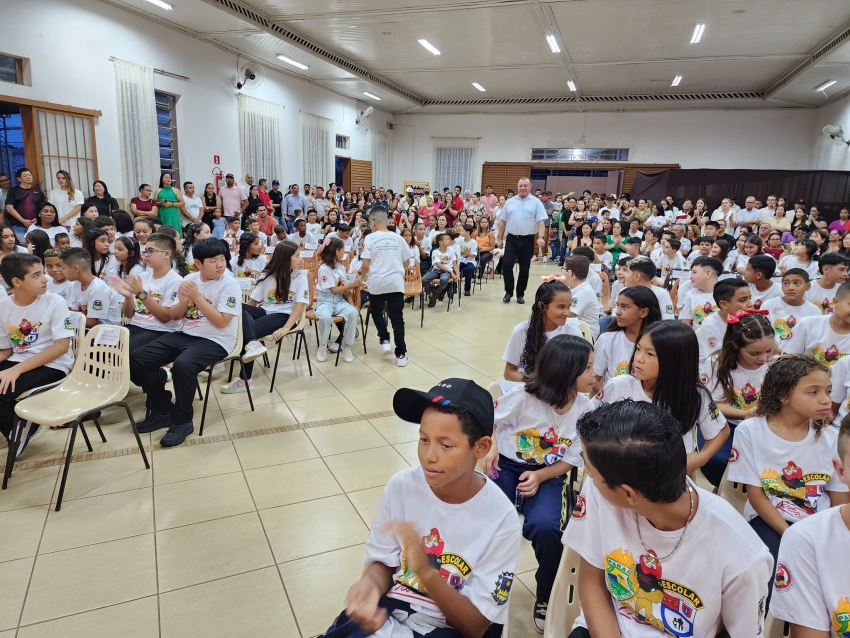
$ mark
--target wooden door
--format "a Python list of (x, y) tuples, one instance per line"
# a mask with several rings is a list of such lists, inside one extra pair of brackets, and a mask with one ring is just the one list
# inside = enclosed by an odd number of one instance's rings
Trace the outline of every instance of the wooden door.
[(360, 160), (350, 159), (351, 184), (349, 190), (353, 192), (362, 187), (368, 191), (372, 185), (372, 161)]

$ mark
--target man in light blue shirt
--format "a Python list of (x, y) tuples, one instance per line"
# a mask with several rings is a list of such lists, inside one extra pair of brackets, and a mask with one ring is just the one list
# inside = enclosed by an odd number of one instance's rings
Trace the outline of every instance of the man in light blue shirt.
[(546, 244), (545, 222), (547, 214), (542, 202), (530, 194), (531, 185), (529, 178), (521, 178), (518, 183), (518, 195), (509, 198), (499, 214), (497, 247), (505, 249), (502, 259), (502, 270), (505, 288), (504, 303), (509, 303), (514, 291), (513, 265), (519, 262), (519, 273), (516, 283), (517, 303), (524, 304), (524, 293), (528, 282), (530, 262), (535, 250), (535, 235), (537, 239), (537, 245), (542, 247)]
[(289, 234), (293, 232), (294, 222), (294, 211), (299, 209), (306, 212), (307, 206), (305, 197), (299, 194), (299, 186), (295, 183), (289, 192), (284, 198), (282, 209), (283, 221), (287, 226)]

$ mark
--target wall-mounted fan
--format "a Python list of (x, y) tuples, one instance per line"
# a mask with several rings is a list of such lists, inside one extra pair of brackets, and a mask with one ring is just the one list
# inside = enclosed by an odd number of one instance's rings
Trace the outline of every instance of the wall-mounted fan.
[(850, 141), (844, 139), (844, 134), (843, 129), (839, 126), (828, 125), (823, 128), (823, 133), (829, 137), (836, 146), (846, 145), (850, 146)]
[(361, 111), (359, 113), (355, 121), (356, 124), (359, 125), (364, 122), (374, 112), (374, 108), (372, 106), (368, 106), (368, 107)]
[(239, 69), (238, 76), (238, 80), (236, 86), (237, 89), (253, 89), (259, 87), (265, 79), (265, 71), (262, 66), (253, 62), (248, 62)]

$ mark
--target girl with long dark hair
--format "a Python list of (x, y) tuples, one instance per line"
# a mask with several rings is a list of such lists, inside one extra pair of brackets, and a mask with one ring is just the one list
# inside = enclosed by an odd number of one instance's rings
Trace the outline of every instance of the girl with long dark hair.
[(261, 272), (266, 268), (267, 262), (263, 247), (257, 235), (249, 232), (243, 232), (239, 239), (238, 256), (235, 264), (232, 268), (234, 276), (238, 278), (243, 278), (256, 279)]

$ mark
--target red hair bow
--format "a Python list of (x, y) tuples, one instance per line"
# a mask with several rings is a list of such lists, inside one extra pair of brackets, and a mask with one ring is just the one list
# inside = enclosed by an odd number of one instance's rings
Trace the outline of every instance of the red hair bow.
[(740, 319), (745, 316), (752, 314), (768, 315), (770, 311), (763, 309), (759, 309), (751, 308), (749, 309), (741, 310), (727, 317), (726, 324), (735, 324), (740, 323)]

